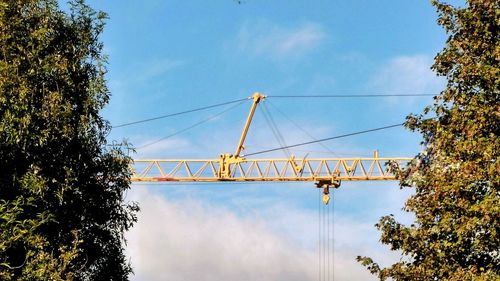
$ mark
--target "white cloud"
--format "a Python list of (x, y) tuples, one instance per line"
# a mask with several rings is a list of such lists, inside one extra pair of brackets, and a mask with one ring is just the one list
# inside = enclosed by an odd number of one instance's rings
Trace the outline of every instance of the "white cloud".
[[(187, 197), (190, 199), (169, 199), (142, 186), (137, 186), (129, 193), (129, 198), (140, 203), (139, 223), (127, 234), (128, 244), (127, 250), (135, 272), (134, 281), (179, 280), (318, 280), (318, 229), (316, 212), (295, 206), (285, 199), (273, 202), (272, 198), (263, 198), (246, 190), (245, 199), (239, 201), (233, 196), (234, 202), (209, 202)], [(335, 250), (330, 259), (335, 261), (335, 279), (340, 281), (355, 280), (373, 280), (373, 276), (354, 259), (358, 255), (368, 255), (385, 264), (396, 259), (396, 255), (377, 243), (378, 234), (372, 222), (360, 222), (336, 212), (335, 219)], [(244, 202), (243, 210), (237, 210), (240, 206), (239, 202)]]
[(188, 149), (192, 145), (188, 139), (177, 137), (168, 138), (168, 139), (161, 140), (162, 137), (158, 136), (159, 137), (150, 137), (146, 138), (142, 137), (135, 137), (132, 139), (138, 140), (138, 143), (134, 146), (137, 147), (137, 153), (134, 158), (150, 158), (148, 157), (156, 158), (161, 157), (164, 155), (168, 155), (168, 153), (183, 151)]
[(288, 245), (282, 238), (268, 230), (263, 221), (239, 218), (229, 210), (212, 206), (206, 207), (195, 201), (185, 202), (171, 202), (145, 191), (137, 192), (142, 209), (139, 215), (139, 224), (128, 234), (129, 244), (128, 249), (135, 271), (134, 280), (219, 280), (314, 280), (316, 272), (314, 253)]
[(287, 28), (268, 22), (261, 21), (256, 23), (246, 23), (240, 29), (237, 36), (237, 48), (239, 52), (260, 56), (270, 57), (274, 59), (281, 59), (300, 56), (308, 52), (319, 45), (323, 41), (326, 36), (321, 25), (314, 23), (305, 23), (296, 28)]
[(121, 83), (127, 86), (127, 87), (139, 85), (143, 83), (150, 83), (156, 79), (160, 78), (166, 75), (166, 73), (174, 70), (185, 65), (186, 63), (185, 61), (166, 58), (162, 58), (154, 60), (142, 61), (129, 66), (123, 71), (124, 75), (122, 77), (118, 77), (119, 80), (116, 81), (112, 80), (112, 83)]
[[(122, 69), (118, 70), (111, 69), (108, 83), (109, 89), (112, 95), (109, 106), (105, 107), (113, 124), (125, 122), (123, 117), (129, 116), (132, 110), (137, 111), (137, 106), (146, 104), (164, 103), (165, 92), (168, 92), (168, 83), (166, 83), (164, 78), (171, 74), (176, 69), (185, 65), (185, 61), (164, 58), (161, 59), (137, 62), (133, 62)], [(116, 118), (120, 121), (112, 120)]]
[(185, 65), (185, 61), (166, 59), (162, 59), (158, 60), (152, 61), (142, 66), (140, 71), (135, 73), (138, 74), (137, 79), (141, 81), (147, 81), (157, 77), (163, 75), (167, 72), (179, 67)]
[(141, 88), (143, 83), (156, 83), (158, 79), (166, 75), (165, 74), (185, 65), (186, 61), (166, 58), (160, 58), (160, 59), (137, 62), (130, 65), (121, 71), (120, 76), (112, 78), (109, 82), (110, 88), (114, 95), (119, 97), (130, 91), (130, 88)]
[[(435, 75), (430, 68), (433, 62), (430, 57), (422, 55), (416, 55), (412, 56), (401, 56), (393, 58), (384, 64), (375, 74), (372, 78), (369, 84), (370, 88), (378, 92), (389, 94), (438, 94), (442, 88), (444, 80)], [(392, 98), (388, 101), (401, 103), (402, 102), (410, 103), (414, 102), (417, 98), (407, 98), (404, 100)]]
[(312, 80), (306, 91), (306, 93), (316, 94), (319, 93), (330, 92), (336, 87), (338, 82), (336, 77), (332, 75), (318, 74), (314, 75)]

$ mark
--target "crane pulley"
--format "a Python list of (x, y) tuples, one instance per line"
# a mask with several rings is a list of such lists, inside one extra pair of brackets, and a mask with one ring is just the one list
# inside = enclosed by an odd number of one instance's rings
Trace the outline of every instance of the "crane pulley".
[(304, 158), (298, 161), (293, 155), (284, 159), (247, 159), (240, 154), (244, 148), (244, 143), (257, 106), (266, 97), (258, 92), (250, 97), (253, 102), (234, 154), (225, 153), (221, 154), (218, 159), (135, 159), (131, 165), (132, 175), (130, 179), (134, 182), (272, 182), (302, 181), (315, 182), (317, 188), (323, 188), (323, 202), (328, 205), (329, 199), (329, 188), (339, 188), (341, 181), (392, 180), (397, 179), (392, 172), (382, 167), (389, 161), (394, 169), (398, 169), (406, 164), (412, 158), (402, 157), (379, 157), (378, 152), (374, 152), (373, 157), (336, 158)]

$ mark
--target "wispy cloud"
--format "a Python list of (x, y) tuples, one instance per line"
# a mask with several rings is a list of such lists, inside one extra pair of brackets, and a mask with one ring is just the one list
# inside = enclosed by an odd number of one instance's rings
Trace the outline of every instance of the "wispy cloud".
[[(250, 208), (254, 211), (237, 214), (231, 204), (218, 204), (197, 199), (169, 199), (144, 187), (139, 186), (129, 194), (129, 198), (139, 202), (141, 206), (138, 224), (126, 235), (129, 241), (127, 250), (135, 271), (134, 281), (159, 280), (318, 280), (318, 237), (317, 212), (296, 207), (284, 200), (274, 204), (268, 200), (253, 196), (246, 190), (245, 208)], [(336, 214), (335, 257), (335, 276), (335, 280), (372, 280), (373, 278), (355, 259), (356, 255), (369, 255), (384, 263), (396, 259), (395, 253), (388, 253), (376, 242), (377, 232), (371, 223), (356, 221)]]
[(130, 113), (131, 109), (137, 111), (137, 105), (146, 101), (150, 104), (164, 102), (165, 93), (169, 88), (165, 78), (168, 78), (176, 69), (185, 65), (185, 61), (163, 58), (161, 59), (144, 61), (132, 63), (123, 68), (118, 71), (111, 72), (110, 79), (108, 83), (110, 91), (113, 97), (108, 108), (110, 116), (121, 119), (118, 123), (122, 123)]
[(145, 61), (132, 66), (126, 70), (127, 76), (125, 83), (142, 83), (151, 81), (153, 79), (160, 77), (164, 75), (168, 72), (173, 70), (186, 64), (184, 61), (165, 58), (155, 60)]
[(248, 22), (241, 27), (237, 35), (237, 50), (241, 53), (250, 54), (256, 56), (262, 56), (269, 57), (273, 59), (283, 59), (301, 56), (315, 48), (325, 39), (326, 35), (322, 26), (316, 23), (306, 23), (294, 28), (288, 28), (266, 21)]
[(179, 137), (174, 137), (166, 139), (161, 139), (161, 137), (154, 137), (134, 136), (132, 139), (137, 140), (137, 144), (133, 143), (137, 150), (137, 155), (134, 156), (137, 158), (154, 158), (163, 157), (169, 153), (172, 155), (172, 152), (184, 152), (191, 147), (191, 143), (188, 139)]
[[(381, 66), (371, 79), (369, 83), (369, 87), (377, 91), (389, 94), (438, 94), (443, 85), (444, 81), (435, 75), (430, 68), (432, 64), (432, 59), (424, 55), (415, 55), (413, 56), (399, 56), (391, 59)], [(413, 102), (416, 98), (409, 98), (406, 102)], [(401, 103), (401, 98), (396, 100)]]
[(314, 253), (288, 245), (282, 238), (268, 230), (262, 221), (239, 218), (228, 210), (212, 206), (208, 207), (196, 202), (171, 202), (142, 190), (139, 194), (142, 210), (139, 216), (139, 224), (128, 234), (129, 244), (128, 250), (135, 268), (135, 280), (208, 280), (314, 280), (316, 267), (312, 265), (315, 257)]
[[(112, 78), (109, 82), (110, 89), (116, 99), (117, 97), (124, 99), (127, 97), (134, 96), (130, 93), (134, 93), (145, 87), (155, 83), (159, 83), (160, 79), (175, 69), (185, 65), (185, 61), (164, 58), (164, 59), (145, 61), (128, 66), (127, 68), (122, 70), (120, 75)], [(144, 93), (140, 94), (144, 96)]]
[(178, 60), (164, 59), (160, 59), (162, 60), (153, 61), (143, 65), (142, 68), (143, 68), (140, 72), (140, 76), (139, 76), (141, 80), (149, 80), (163, 75), (167, 72), (184, 65), (185, 63), (184, 61)]

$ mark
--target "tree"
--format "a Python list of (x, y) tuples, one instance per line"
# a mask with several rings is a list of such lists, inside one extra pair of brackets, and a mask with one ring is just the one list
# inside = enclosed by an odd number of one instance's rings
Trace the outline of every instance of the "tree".
[(108, 103), (109, 95), (104, 76), (106, 60), (99, 37), (103, 30), (106, 14), (92, 10), (83, 0), (70, 1), (67, 11), (60, 9), (57, 0), (0, 0), (0, 280), (126, 280), (131, 268), (124, 255), (124, 231), (128, 230), (136, 220), (135, 214), (138, 209), (134, 203), (124, 203), (124, 193), (130, 185), (129, 157), (119, 148), (106, 146), (106, 136), (111, 128), (98, 112)]
[(447, 86), (435, 99), (434, 104), (426, 108), (423, 115), (409, 115), (405, 126), (412, 130), (420, 131), (423, 136), (423, 150), (399, 176), (401, 187), (415, 187), (415, 193), (405, 202), (404, 211), (415, 213), (415, 223), (409, 226), (398, 223), (393, 216), (383, 216), (376, 226), (382, 232), (381, 242), (400, 252), (403, 259), (388, 267), (382, 268), (369, 257), (358, 257), (359, 261), (381, 280), (391, 278), (395, 280), (500, 280), (500, 192), (499, 188), (500, 178), (500, 95), (500, 45), (499, 40), (500, 2), (492, 0), (468, 0), (464, 7), (456, 7), (434, 0), (433, 4), (439, 13), (438, 22), (449, 35), (445, 48), (436, 56), (433, 70), (447, 78)]

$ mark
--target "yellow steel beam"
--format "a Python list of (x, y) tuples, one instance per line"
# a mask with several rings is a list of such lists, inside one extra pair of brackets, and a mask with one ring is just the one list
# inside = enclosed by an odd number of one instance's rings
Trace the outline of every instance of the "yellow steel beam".
[[(390, 162), (397, 167), (405, 166), (412, 158), (398, 157), (381, 158), (377, 157), (367, 158), (313, 158), (297, 161), (292, 157), (288, 159), (248, 159), (240, 158), (229, 163), (222, 163), (221, 159), (155, 159), (135, 160), (131, 166), (133, 182), (207, 182), (228, 181), (241, 182), (260, 181), (264, 182), (269, 181), (277, 182), (290, 181), (308, 181), (326, 184), (330, 184), (337, 181), (395, 180), (395, 176), (384, 167), (386, 162)], [(220, 172), (224, 167), (228, 168), (226, 175)]]
[(233, 156), (235, 157), (233, 158), (238, 158), (240, 155), (242, 149), (244, 149), (244, 145), (243, 145), (254, 114), (258, 103), (265, 98), (265, 96), (257, 92), (252, 96), (253, 102), (249, 114), (246, 121), (235, 152)]

